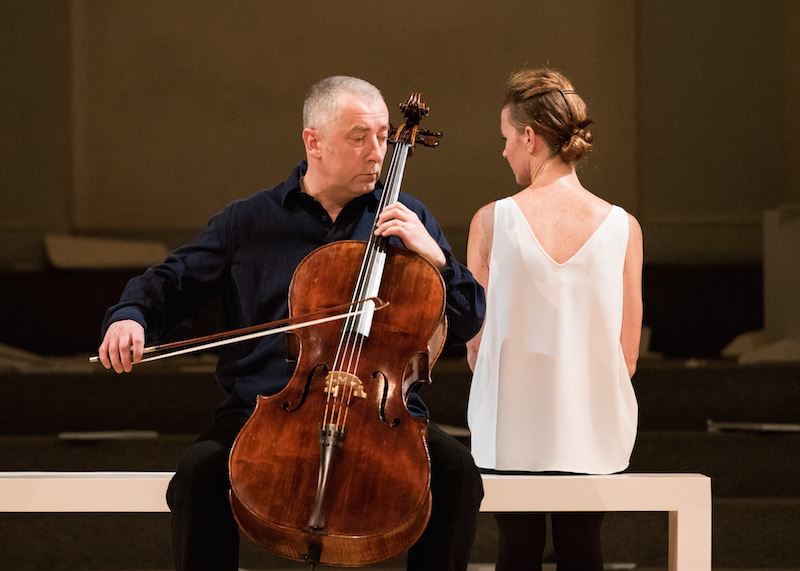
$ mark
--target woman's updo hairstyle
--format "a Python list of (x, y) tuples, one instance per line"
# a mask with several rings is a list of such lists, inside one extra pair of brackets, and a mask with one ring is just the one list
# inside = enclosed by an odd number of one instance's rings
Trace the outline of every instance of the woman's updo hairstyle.
[(567, 78), (557, 71), (544, 68), (531, 70), (525, 70), (514, 73), (507, 82), (504, 107), (509, 106), (511, 121), (521, 133), (529, 125), (545, 139), (553, 155), (558, 155), (565, 163), (579, 160), (592, 150), (593, 135), (587, 128), (592, 122), (587, 116), (586, 104), (576, 92)]

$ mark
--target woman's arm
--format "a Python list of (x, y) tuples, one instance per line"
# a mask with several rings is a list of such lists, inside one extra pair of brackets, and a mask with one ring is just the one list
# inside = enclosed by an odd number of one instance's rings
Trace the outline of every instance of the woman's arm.
[(643, 243), (642, 232), (639, 224), (633, 216), (629, 215), (629, 234), (623, 273), (623, 310), (621, 336), (621, 345), (630, 378), (635, 373), (639, 352), (643, 312), (642, 287)]
[[(486, 290), (488, 284), (490, 259), (492, 243), (494, 218), (494, 202), (480, 208), (471, 221), (467, 247), (467, 267), (481, 286)], [(467, 342), (467, 358), (470, 369), (474, 370), (477, 354), (481, 339), (483, 329), (483, 325), (477, 335)]]

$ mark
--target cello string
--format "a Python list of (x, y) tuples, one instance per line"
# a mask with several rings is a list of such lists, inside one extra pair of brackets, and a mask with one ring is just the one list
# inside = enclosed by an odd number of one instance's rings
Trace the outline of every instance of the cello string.
[[(395, 147), (387, 174), (385, 189), (381, 195), (375, 219), (365, 255), (367, 266), (364, 271), (364, 276), (359, 279), (360, 288), (367, 287), (374, 282), (370, 278), (380, 270), (376, 269), (379, 256), (386, 256), (385, 247), (389, 241), (385, 238), (376, 236), (374, 231), (377, 227), (378, 213), (382, 212), (389, 204), (396, 202), (399, 196), (399, 188), (398, 171), (402, 172), (402, 166), (405, 162), (408, 152), (409, 145), (399, 142)], [(347, 369), (355, 376), (366, 339), (366, 335), (356, 332), (353, 336), (354, 347), (350, 356), (351, 360)], [(347, 415), (355, 386), (351, 385), (348, 392), (343, 422), (346, 426)], [(366, 289), (358, 289), (357, 293), (363, 294)]]
[[(330, 412), (330, 423), (342, 428), (346, 425), (347, 415), (355, 387), (350, 377), (345, 374), (345, 384), (341, 385), (341, 370), (357, 379), (358, 364), (363, 351), (365, 336), (357, 331), (356, 325), (365, 317), (345, 321), (334, 361), (332, 383), (328, 391), (326, 402), (330, 403), (334, 393), (332, 408)], [(399, 185), (397, 181), (397, 170), (403, 171), (398, 165), (407, 156), (410, 145), (399, 141), (395, 147), (387, 174), (385, 190), (381, 194), (375, 217), (362, 261), (353, 295), (352, 301), (360, 298), (372, 282), (369, 278), (375, 275), (378, 255), (386, 253), (378, 251), (388, 241), (375, 235), (374, 231), (377, 227), (378, 215), (391, 203), (395, 202), (399, 195)], [(324, 423), (328, 423), (328, 408), (326, 404)], [(347, 367), (343, 366), (347, 361)]]
[[(352, 340), (347, 344), (352, 345), (348, 352), (348, 362), (346, 367), (342, 367), (353, 379), (357, 379), (358, 365), (363, 347), (363, 341), (364, 337), (358, 333), (351, 333), (348, 337)], [(353, 381), (346, 375), (347, 387), (343, 386), (340, 392), (340, 399), (338, 403), (338, 409), (337, 426), (345, 427), (346, 412), (349, 408), (350, 398), (352, 394)]]
[[(365, 291), (367, 286), (367, 277), (372, 271), (373, 256), (371, 254), (375, 247), (376, 236), (373, 234), (377, 224), (373, 222), (372, 230), (368, 239), (364, 256), (362, 260), (353, 294), (351, 301), (358, 299), (358, 295), (361, 291)], [(348, 351), (349, 339), (348, 332), (357, 330), (357, 320), (353, 319), (347, 319), (342, 328), (343, 333), (340, 337), (339, 344), (333, 366), (335, 370), (339, 369), (344, 359), (343, 354)], [(379, 201), (378, 212), (382, 211), (383, 207)], [(389, 172), (391, 177), (393, 168), (390, 164)], [(383, 193), (380, 200), (383, 201)]]
[[(395, 183), (396, 167), (398, 160), (398, 153), (393, 153), (386, 179), (386, 190), (381, 195), (366, 248), (354, 296), (366, 290), (372, 282), (370, 278), (375, 274), (376, 259), (380, 254), (379, 249), (382, 240), (373, 233), (377, 227), (378, 214), (385, 209), (390, 198), (390, 193)], [(348, 365), (340, 367), (357, 378), (358, 365), (363, 349), (365, 339), (359, 328), (354, 327), (353, 332), (347, 336), (347, 345), (346, 350), (342, 357), (342, 366), (346, 360)], [(342, 390), (340, 409), (342, 409), (341, 424), (345, 425), (354, 387), (348, 383), (348, 391)]]

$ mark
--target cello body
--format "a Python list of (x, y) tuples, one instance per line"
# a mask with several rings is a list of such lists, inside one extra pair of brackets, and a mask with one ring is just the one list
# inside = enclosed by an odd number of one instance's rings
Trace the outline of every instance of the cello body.
[[(367, 337), (335, 322), (297, 331), (297, 367), (286, 389), (272, 396), (259, 396), (254, 412), (235, 441), (229, 461), (232, 511), (242, 530), (261, 547), (289, 559), (330, 565), (357, 566), (383, 561), (408, 549), (423, 532), (431, 510), (430, 467), (426, 438), (428, 421), (412, 416), (406, 407), (406, 394), (418, 381), (429, 382), (429, 343), (444, 322), (445, 292), (442, 276), (429, 261), (402, 248), (388, 247), (377, 296), (390, 304), (371, 316), (371, 328)], [(293, 276), (289, 299), (290, 313), (304, 314), (350, 300), (368, 247), (364, 242), (342, 241), (320, 247), (303, 260)], [(358, 343), (358, 350), (340, 358), (342, 343)]]

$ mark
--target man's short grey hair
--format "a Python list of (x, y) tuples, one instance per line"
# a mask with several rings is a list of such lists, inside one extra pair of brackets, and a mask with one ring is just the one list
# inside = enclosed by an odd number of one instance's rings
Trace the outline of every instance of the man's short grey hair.
[(358, 78), (347, 76), (332, 76), (318, 82), (310, 88), (305, 100), (303, 111), (303, 128), (311, 128), (320, 129), (332, 125), (337, 117), (338, 105), (341, 94), (351, 94), (368, 103), (383, 102), (383, 96), (377, 88), (368, 82)]

